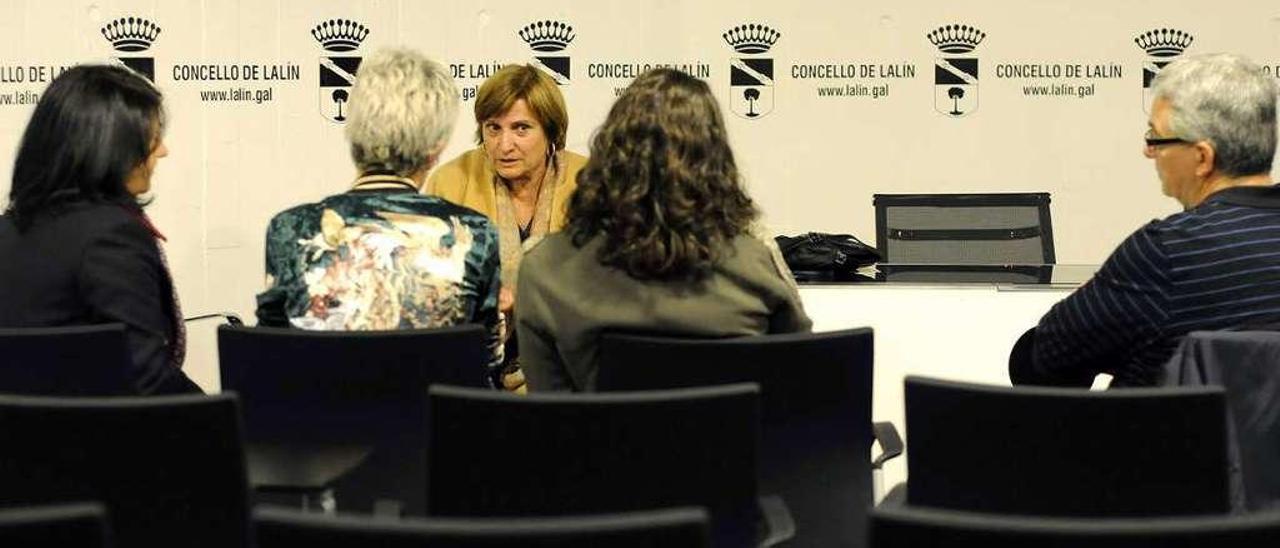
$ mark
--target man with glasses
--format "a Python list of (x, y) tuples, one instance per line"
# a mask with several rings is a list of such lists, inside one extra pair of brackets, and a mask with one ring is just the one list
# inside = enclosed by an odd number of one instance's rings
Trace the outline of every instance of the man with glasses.
[(1259, 66), (1235, 54), (1188, 56), (1165, 67), (1153, 84), (1153, 99), (1143, 155), (1153, 160), (1164, 194), (1178, 200), (1186, 211), (1149, 223), (1130, 236), (1110, 256), (1092, 280), (1052, 308), (1016, 345), (1010, 359), (1010, 377), (1013, 383), (1088, 387), (1099, 372), (1113, 375), (1112, 386), (1158, 385), (1162, 369), (1182, 336), (1191, 331), (1280, 324), (1280, 187), (1273, 186), (1270, 173), (1277, 143), (1276, 84)]

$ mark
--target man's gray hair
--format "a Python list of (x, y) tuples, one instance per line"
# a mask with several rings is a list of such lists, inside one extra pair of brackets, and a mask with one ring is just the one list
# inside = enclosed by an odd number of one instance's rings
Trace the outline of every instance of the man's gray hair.
[(1219, 53), (1183, 57), (1162, 69), (1152, 85), (1153, 96), (1167, 99), (1171, 105), (1170, 128), (1174, 136), (1191, 141), (1207, 141), (1212, 144), (1216, 156), (1215, 167), (1230, 176), (1243, 176), (1269, 173), (1277, 146), (1277, 88), (1272, 76), (1265, 74), (1261, 68), (1243, 56)]
[(459, 97), (452, 78), (444, 67), (412, 49), (380, 49), (364, 59), (359, 67), (350, 97), (345, 134), (350, 144), (353, 161), (362, 173), (373, 171), (388, 171), (403, 177), (412, 175), (424, 166), (429, 155), (440, 151), (451, 135), (458, 111)]

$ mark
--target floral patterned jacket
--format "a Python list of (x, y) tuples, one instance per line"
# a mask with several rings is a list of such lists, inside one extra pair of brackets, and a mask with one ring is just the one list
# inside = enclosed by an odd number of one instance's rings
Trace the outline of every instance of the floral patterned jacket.
[(380, 330), (441, 327), (467, 323), (481, 324), (488, 330), (492, 358), (487, 376), (493, 384), (500, 376), (505, 325), (499, 312), (500, 266), (497, 232), (486, 216), (436, 197), (421, 194), (404, 180), (391, 177), (363, 177), (351, 191), (285, 210), (271, 219), (266, 238), (266, 290), (257, 296), (259, 325), (286, 326), (319, 330)]

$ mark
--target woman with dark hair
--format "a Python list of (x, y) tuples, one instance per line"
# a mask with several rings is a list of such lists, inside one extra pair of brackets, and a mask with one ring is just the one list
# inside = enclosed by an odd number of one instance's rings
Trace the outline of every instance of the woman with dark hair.
[(523, 366), (530, 390), (594, 390), (598, 336), (605, 331), (644, 331), (699, 337), (724, 337), (810, 330), (811, 323), (802, 308), (796, 287), (778, 252), (751, 232), (758, 213), (741, 184), (720, 111), (706, 83), (673, 69), (654, 69), (637, 78), (618, 99), (592, 141), (590, 159), (578, 178), (578, 187), (570, 203), (565, 231), (547, 237), (527, 254), (522, 265), (516, 294)]
[(51, 83), (38, 102), (18, 147), (8, 205), (0, 219), (0, 327), (48, 327), (119, 322), (125, 324), (135, 390), (140, 394), (200, 392), (199, 388), (180, 370), (184, 354), (184, 332), (173, 285), (157, 240), (164, 239), (143, 212), (138, 198), (149, 191), (156, 162), (169, 153), (162, 140), (164, 117), (161, 95), (148, 81), (124, 67), (89, 65), (68, 69)]

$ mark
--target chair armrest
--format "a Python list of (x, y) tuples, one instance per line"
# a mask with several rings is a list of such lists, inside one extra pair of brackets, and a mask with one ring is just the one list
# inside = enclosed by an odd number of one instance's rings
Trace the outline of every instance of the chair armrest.
[(232, 312), (222, 312), (220, 313), (209, 313), (186, 317), (182, 318), (184, 323), (201, 320), (215, 318), (223, 318), (227, 324), (234, 326), (239, 326), (243, 325), (243, 321), (240, 316)]
[(880, 469), (884, 462), (901, 455), (904, 450), (904, 444), (895, 426), (890, 422), (885, 421), (872, 423), (874, 437), (880, 445), (882, 452), (872, 462), (872, 469)]
[(365, 462), (373, 450), (370, 446), (355, 444), (338, 444), (328, 445), (252, 442), (246, 445), (246, 457), (250, 486), (266, 491), (291, 492), (318, 492), (331, 487), (338, 480)]
[(764, 527), (764, 536), (757, 545), (762, 548), (774, 546), (785, 541), (789, 540), (795, 536), (795, 523), (789, 509), (782, 498), (776, 495), (758, 497), (758, 503)]
[(401, 519), (404, 515), (403, 502), (393, 499), (378, 499), (374, 502), (373, 515), (375, 520), (388, 521), (395, 521)]
[(907, 484), (904, 482), (895, 485), (886, 495), (877, 506), (894, 507), (900, 508), (906, 506)]

